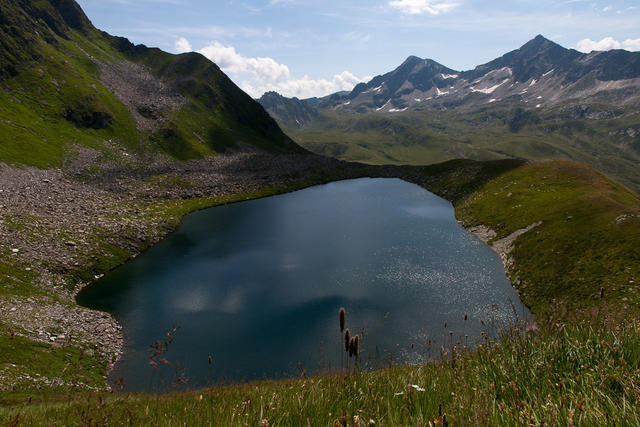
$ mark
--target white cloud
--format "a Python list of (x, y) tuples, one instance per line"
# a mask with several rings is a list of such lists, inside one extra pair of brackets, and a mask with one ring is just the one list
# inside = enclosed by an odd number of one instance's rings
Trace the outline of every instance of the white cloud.
[(174, 46), (175, 51), (178, 53), (183, 53), (190, 52), (192, 51), (192, 47), (188, 40), (184, 37), (180, 37), (179, 39), (175, 41)]
[(230, 73), (251, 73), (257, 78), (262, 81), (277, 81), (289, 78), (290, 74), (289, 69), (286, 65), (277, 63), (273, 58), (263, 57), (259, 57), (255, 58), (245, 57), (236, 52), (235, 48), (231, 46), (225, 46), (218, 42), (214, 42), (197, 51), (214, 62), (224, 71)]
[(623, 44), (624, 49), (632, 51), (640, 51), (640, 39), (628, 39), (621, 43)]
[(459, 4), (449, 0), (396, 0), (388, 2), (389, 6), (399, 9), (403, 12), (409, 14), (418, 14), (427, 13), (433, 15), (437, 15), (441, 13), (445, 13), (457, 7)]
[[(317, 96), (323, 96), (339, 91), (352, 90), (355, 85), (361, 82), (370, 80), (371, 77), (359, 78), (347, 70), (328, 79), (312, 79), (307, 76), (300, 78), (291, 78), (288, 66), (277, 62), (271, 58), (265, 57), (252, 58), (243, 56), (236, 51), (234, 47), (224, 45), (217, 41), (211, 43), (197, 51), (215, 63), (236, 82), (249, 75), (253, 76), (242, 82), (239, 86), (254, 98), (258, 98), (265, 92), (274, 90), (287, 97), (307, 98)], [(182, 47), (188, 44), (187, 40), (181, 39), (176, 42), (176, 50), (179, 50), (178, 41)]]
[(595, 41), (588, 38), (582, 40), (577, 43), (576, 49), (583, 52), (588, 53), (592, 51), (602, 51), (614, 49), (625, 49), (631, 51), (640, 51), (640, 39), (628, 39), (621, 42), (611, 37), (606, 37), (599, 41)]
[(324, 79), (312, 79), (307, 76), (299, 79), (290, 79), (278, 82), (253, 86), (250, 82), (245, 82), (240, 85), (248, 94), (255, 98), (260, 97), (264, 92), (271, 91), (275, 91), (287, 97), (297, 97), (302, 99), (306, 98), (323, 96), (340, 91), (351, 91), (355, 85), (361, 82), (370, 80), (371, 77), (360, 78), (348, 71), (344, 71), (334, 76), (330, 80)]

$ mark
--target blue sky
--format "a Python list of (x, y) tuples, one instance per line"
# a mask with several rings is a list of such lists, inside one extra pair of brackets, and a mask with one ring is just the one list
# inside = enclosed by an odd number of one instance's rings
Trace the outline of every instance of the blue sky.
[(636, 0), (591, 1), (587, 0), (523, 0), (501, 1), (470, 0), (125, 0), (78, 0), (93, 23), (109, 33), (127, 37), (134, 42), (162, 48), (173, 53), (192, 50), (201, 52), (218, 64), (237, 84), (255, 98), (267, 90), (276, 90), (284, 95), (301, 97), (321, 96), (340, 90), (350, 90), (357, 82), (392, 70), (410, 55), (433, 59), (453, 69), (467, 70), (521, 46), (539, 33), (566, 47), (585, 51), (618, 48), (640, 51), (640, 2)]

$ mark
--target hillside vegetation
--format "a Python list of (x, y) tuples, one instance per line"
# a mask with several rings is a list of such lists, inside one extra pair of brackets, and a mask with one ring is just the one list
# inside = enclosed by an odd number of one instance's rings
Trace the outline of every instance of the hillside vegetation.
[(1, 0), (0, 5), (0, 121), (0, 161), (10, 164), (35, 166), (41, 168), (59, 166), (73, 156), (78, 147), (90, 147), (108, 154), (122, 150), (153, 156), (167, 156), (183, 160), (216, 154), (236, 145), (239, 141), (274, 152), (298, 152), (302, 151), (279, 128), (260, 106), (228, 79), (217, 66), (201, 55), (194, 53), (174, 55), (140, 45), (135, 46), (125, 39), (111, 36), (95, 29), (74, 0)]

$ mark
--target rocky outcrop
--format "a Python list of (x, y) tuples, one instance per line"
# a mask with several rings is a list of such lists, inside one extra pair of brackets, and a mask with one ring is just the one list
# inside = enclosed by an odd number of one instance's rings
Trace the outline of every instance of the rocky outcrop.
[(480, 225), (468, 228), (467, 230), (481, 240), (489, 245), (500, 257), (504, 265), (507, 272), (509, 272), (513, 264), (513, 258), (509, 256), (513, 248), (513, 246), (517, 238), (522, 235), (541, 225), (543, 221), (539, 221), (521, 229), (519, 229), (507, 236), (498, 240), (494, 240), (497, 235), (495, 231), (484, 225)]

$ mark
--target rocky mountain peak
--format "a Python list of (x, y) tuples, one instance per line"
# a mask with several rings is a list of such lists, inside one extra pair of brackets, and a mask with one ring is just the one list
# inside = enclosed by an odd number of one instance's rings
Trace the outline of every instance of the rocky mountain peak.
[(264, 92), (261, 98), (257, 100), (271, 116), (290, 127), (300, 127), (309, 122), (317, 116), (317, 110), (306, 102), (302, 101), (295, 97), (291, 98), (287, 98), (274, 91)]
[(409, 55), (398, 68), (413, 67), (425, 61), (423, 59), (413, 55)]

